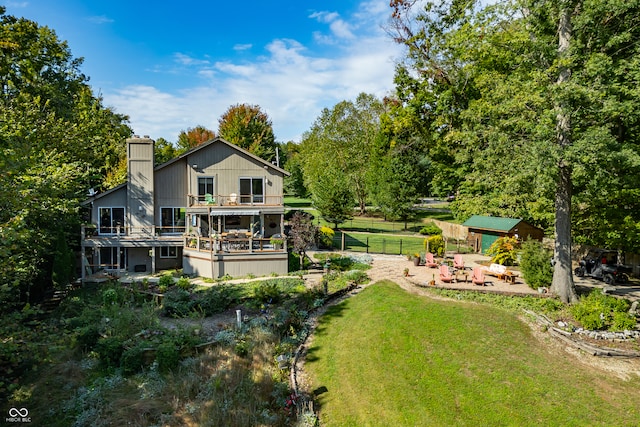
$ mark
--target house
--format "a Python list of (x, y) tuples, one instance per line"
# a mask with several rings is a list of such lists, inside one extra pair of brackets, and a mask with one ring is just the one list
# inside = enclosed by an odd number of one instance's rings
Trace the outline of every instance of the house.
[(462, 224), (462, 225), (468, 228), (467, 240), (469, 245), (473, 247), (476, 252), (485, 253), (488, 249), (498, 238), (508, 236), (523, 239), (531, 238), (542, 241), (544, 234), (543, 230), (529, 224), (521, 219), (474, 215)]
[(161, 165), (154, 166), (154, 141), (147, 136), (142, 138), (135, 136), (126, 141), (128, 169), (127, 182), (110, 190), (92, 196), (82, 203), (90, 212), (90, 223), (82, 227), (81, 244), (83, 264), (82, 273), (83, 282), (100, 270), (116, 274), (127, 272), (154, 272), (164, 269), (182, 267), (185, 274), (214, 278), (226, 275), (236, 276), (250, 274), (259, 275), (288, 272), (286, 241), (281, 242), (284, 226), (283, 179), (288, 172), (220, 138), (208, 141)]

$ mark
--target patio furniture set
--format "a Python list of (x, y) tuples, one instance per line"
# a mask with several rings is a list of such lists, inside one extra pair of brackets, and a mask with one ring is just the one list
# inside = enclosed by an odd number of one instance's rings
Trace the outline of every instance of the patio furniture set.
[(454, 254), (451, 265), (444, 261), (437, 262), (432, 252), (425, 255), (425, 266), (428, 268), (439, 268), (439, 277), (441, 281), (446, 283), (461, 282), (468, 283), (470, 274), (470, 281), (475, 285), (485, 286), (487, 283), (485, 276), (492, 276), (511, 284), (516, 284), (517, 274), (508, 270), (505, 266), (498, 264), (492, 264), (488, 267), (485, 266), (465, 267), (463, 258), (461, 254)]

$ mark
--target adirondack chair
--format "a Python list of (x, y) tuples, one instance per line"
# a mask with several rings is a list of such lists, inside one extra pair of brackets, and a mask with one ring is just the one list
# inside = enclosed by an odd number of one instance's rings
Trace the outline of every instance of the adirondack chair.
[(214, 198), (212, 194), (207, 193), (206, 195), (205, 193), (205, 203), (208, 205), (212, 205), (216, 203), (216, 199)]
[(471, 279), (473, 284), (478, 285), (485, 286), (486, 283), (484, 273), (482, 267), (474, 267), (472, 275), (472, 279)]
[(454, 268), (459, 269), (463, 269), (465, 268), (464, 263), (464, 261), (461, 254), (456, 254), (454, 255), (453, 264)]
[(426, 267), (433, 268), (437, 268), (439, 264), (436, 262), (435, 262), (433, 253), (428, 252), (428, 253), (425, 254), (425, 263)]
[(454, 280), (454, 276), (451, 273), (448, 266), (446, 265), (441, 265), (440, 268), (439, 272), (440, 276), (440, 280), (444, 282), (450, 283)]

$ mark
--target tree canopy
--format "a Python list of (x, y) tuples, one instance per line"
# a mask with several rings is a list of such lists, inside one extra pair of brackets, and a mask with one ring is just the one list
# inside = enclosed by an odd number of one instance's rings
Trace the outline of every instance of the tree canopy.
[(79, 203), (85, 197), (89, 188), (103, 186), (108, 173), (116, 169), (124, 151), (124, 139), (131, 134), (126, 117), (104, 107), (101, 100), (93, 95), (85, 76), (80, 73), (81, 58), (73, 58), (66, 42), (60, 41), (53, 30), (28, 20), (5, 15), (5, 7), (0, 7), (0, 165), (0, 301), (7, 304), (22, 304), (37, 298), (51, 283), (53, 269), (57, 280), (67, 280), (68, 272), (61, 268), (55, 257), (69, 258), (62, 239), (67, 239), (68, 247), (75, 248), (79, 237), (78, 226), (80, 222)]
[(236, 104), (229, 107), (219, 120), (219, 125), (218, 132), (220, 137), (268, 161), (273, 161), (276, 157), (276, 144), (271, 121), (258, 105)]
[(520, 217), (554, 231), (556, 243), (553, 290), (567, 301), (575, 299), (571, 270), (572, 230), (578, 240), (622, 245), (622, 240), (593, 227), (592, 215), (607, 203), (620, 214), (605, 213), (611, 226), (622, 227), (629, 233), (637, 233), (638, 212), (628, 197), (640, 188), (638, 169), (638, 68), (637, 21), (640, 17), (636, 3), (585, 1), (507, 1), (485, 6), (480, 1), (441, 1), (425, 4), (407, 0), (394, 0), (392, 26), (397, 40), (408, 48), (407, 58), (397, 71), (398, 93), (409, 118), (418, 116), (430, 139), (428, 149), (431, 161), (439, 165), (440, 172), (455, 169), (463, 173), (434, 174), (434, 187), (455, 185), (459, 193), (454, 208), (457, 215), (463, 217), (475, 213)]

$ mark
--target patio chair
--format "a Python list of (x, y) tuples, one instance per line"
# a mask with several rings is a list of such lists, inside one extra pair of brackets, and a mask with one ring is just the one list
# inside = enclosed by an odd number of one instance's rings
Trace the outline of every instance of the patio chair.
[(463, 269), (465, 268), (464, 263), (464, 261), (461, 254), (455, 254), (453, 260), (453, 267), (457, 269)]
[(428, 252), (428, 253), (425, 254), (425, 263), (426, 267), (433, 268), (437, 268), (439, 264), (436, 262), (435, 262), (433, 253)]
[(446, 265), (441, 265), (440, 268), (439, 272), (440, 276), (440, 280), (447, 283), (451, 283), (454, 279), (454, 278), (450, 271), (448, 266)]
[(486, 281), (485, 280), (484, 272), (482, 268), (483, 267), (474, 267), (472, 275), (472, 283), (476, 285), (486, 286), (485, 285)]
[(207, 205), (211, 205), (216, 203), (216, 199), (214, 198), (212, 194), (207, 193), (206, 195), (205, 193), (205, 202)]

